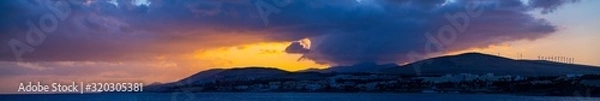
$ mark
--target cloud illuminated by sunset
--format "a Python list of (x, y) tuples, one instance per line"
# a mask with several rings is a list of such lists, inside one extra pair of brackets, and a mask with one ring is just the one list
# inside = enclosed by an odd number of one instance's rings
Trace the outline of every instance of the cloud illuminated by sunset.
[[(577, 64), (600, 65), (600, 49), (597, 45), (600, 41), (600, 13), (595, 13), (600, 7), (600, 0), (579, 1), (575, 0), (485, 0), (481, 1), (459, 0), (297, 0), (284, 4), (275, 3), (270, 0), (73, 0), (61, 2), (72, 11), (63, 19), (57, 20), (55, 31), (43, 33), (43, 42), (31, 41), (42, 38), (29, 35), (37, 30), (30, 30), (31, 25), (40, 27), (40, 19), (56, 15), (57, 9), (50, 9), (45, 5), (54, 4), (54, 0), (2, 0), (0, 6), (0, 84), (10, 85), (20, 81), (37, 80), (82, 80), (93, 81), (116, 80), (150, 82), (172, 82), (201, 71), (218, 68), (228, 68), (253, 66), (272, 67), (289, 71), (297, 71), (312, 68), (326, 68), (330, 66), (351, 65), (367, 62), (405, 64), (416, 61), (406, 56), (411, 52), (419, 52), (421, 59), (438, 56), (468, 52), (479, 52), (499, 55), (515, 59), (534, 59), (538, 56), (564, 56), (577, 58)], [(433, 52), (425, 51), (432, 39), (441, 39), (449, 36), (439, 35), (440, 29), (448, 28), (456, 29), (456, 22), (464, 24), (465, 20), (458, 20), (472, 2), (480, 4), (476, 7), (483, 11), (480, 16), (467, 15), (468, 27), (456, 34), (456, 39), (442, 46), (434, 46), (443, 49)], [(269, 16), (265, 16), (257, 6), (274, 6)], [(0, 92), (9, 91), (9, 87), (1, 86)], [(257, 1), (266, 1), (264, 5), (256, 5)], [(26, 50), (15, 46), (27, 46)]]

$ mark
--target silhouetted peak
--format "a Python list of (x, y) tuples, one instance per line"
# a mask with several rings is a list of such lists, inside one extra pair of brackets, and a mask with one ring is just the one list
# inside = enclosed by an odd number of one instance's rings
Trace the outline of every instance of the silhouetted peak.
[(253, 70), (262, 70), (277, 71), (282, 71), (287, 72), (287, 71), (279, 69), (272, 67), (238, 67), (234, 68), (228, 69), (228, 71), (238, 71)]
[(495, 55), (481, 53), (477, 52), (467, 52), (469, 53), (465, 53), (457, 55), (455, 56), (480, 56), (495, 57), (499, 57)]
[[(468, 52), (470, 53), (457, 54), (459, 55), (446, 56), (438, 57), (441, 58), (458, 58), (474, 60), (481, 59), (510, 59), (508, 58), (499, 56), (488, 54), (481, 53), (475, 52)], [(511, 58), (510, 60), (512, 60)]]
[(378, 64), (374, 62), (363, 62), (361, 63), (360, 63), (352, 65), (353, 66), (377, 66)]

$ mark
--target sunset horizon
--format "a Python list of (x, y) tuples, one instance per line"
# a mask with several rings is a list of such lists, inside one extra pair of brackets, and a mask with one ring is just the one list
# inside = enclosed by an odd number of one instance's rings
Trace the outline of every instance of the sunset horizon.
[[(156, 96), (160, 99), (171, 97), (159, 94), (168, 93), (208, 96), (202, 93), (233, 92), (233, 96), (247, 96), (238, 92), (264, 92), (276, 94), (280, 92), (330, 92), (334, 93), (363, 92), (435, 93), (444, 94), (451, 92), (468, 95), (477, 93), (546, 96), (579, 96), (581, 91), (587, 92), (586, 97), (600, 97), (600, 37), (599, 0), (331, 0), (165, 0), (0, 0), (0, 100), (4, 97), (12, 101), (22, 96), (1, 96), (1, 95), (72, 94), (86, 94), (139, 93), (143, 96)], [(121, 92), (117, 89), (113, 91), (83, 89), (89, 87), (106, 85), (129, 85), (129, 91)], [(64, 87), (65, 91), (40, 90), (46, 86), (50, 89), (57, 84), (71, 84)], [(274, 100), (266, 96), (257, 100)], [(499, 100), (475, 96), (484, 100)]]

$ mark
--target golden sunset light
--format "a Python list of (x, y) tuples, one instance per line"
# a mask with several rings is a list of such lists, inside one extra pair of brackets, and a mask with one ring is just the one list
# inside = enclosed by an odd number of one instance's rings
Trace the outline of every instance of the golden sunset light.
[(0, 0), (0, 101), (228, 101), (371, 101), (449, 101), (463, 100), (477, 101), (600, 101), (600, 27), (600, 0)]
[(285, 48), (291, 43), (289, 42), (280, 42), (278, 43), (261, 43), (244, 45), (229, 47), (224, 47), (212, 49), (195, 51), (197, 52), (194, 55), (194, 59), (198, 59), (200, 61), (206, 61), (213, 64), (216, 67), (224, 68), (233, 67), (263, 66), (268, 67), (273, 67), (278, 68), (289, 71), (295, 71), (307, 69), (312, 68), (317, 68), (321, 69), (329, 66), (325, 64), (317, 64), (311, 61), (304, 60), (300, 59), (301, 54), (288, 54), (284, 52)]

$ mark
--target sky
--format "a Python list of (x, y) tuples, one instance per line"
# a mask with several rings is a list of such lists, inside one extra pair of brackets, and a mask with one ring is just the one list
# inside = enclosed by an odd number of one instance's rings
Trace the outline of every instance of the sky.
[(580, 64), (600, 66), (599, 46), (600, 40), (600, 12), (596, 11), (600, 8), (598, 0), (483, 0), (479, 1), (463, 0), (336, 0), (332, 1), (320, 0), (127, 0), (2, 0), (0, 6), (0, 93), (15, 93), (18, 83), (32, 81), (55, 82), (143, 82), (148, 84), (155, 82), (172, 82), (201, 71), (216, 68), (228, 68), (254, 66), (272, 67), (290, 71), (297, 71), (312, 68), (326, 68), (330, 66), (351, 65), (366, 62), (404, 64), (432, 57), (470, 52), (479, 52), (517, 59), (535, 59), (539, 56), (559, 56), (575, 58), (576, 63)]

